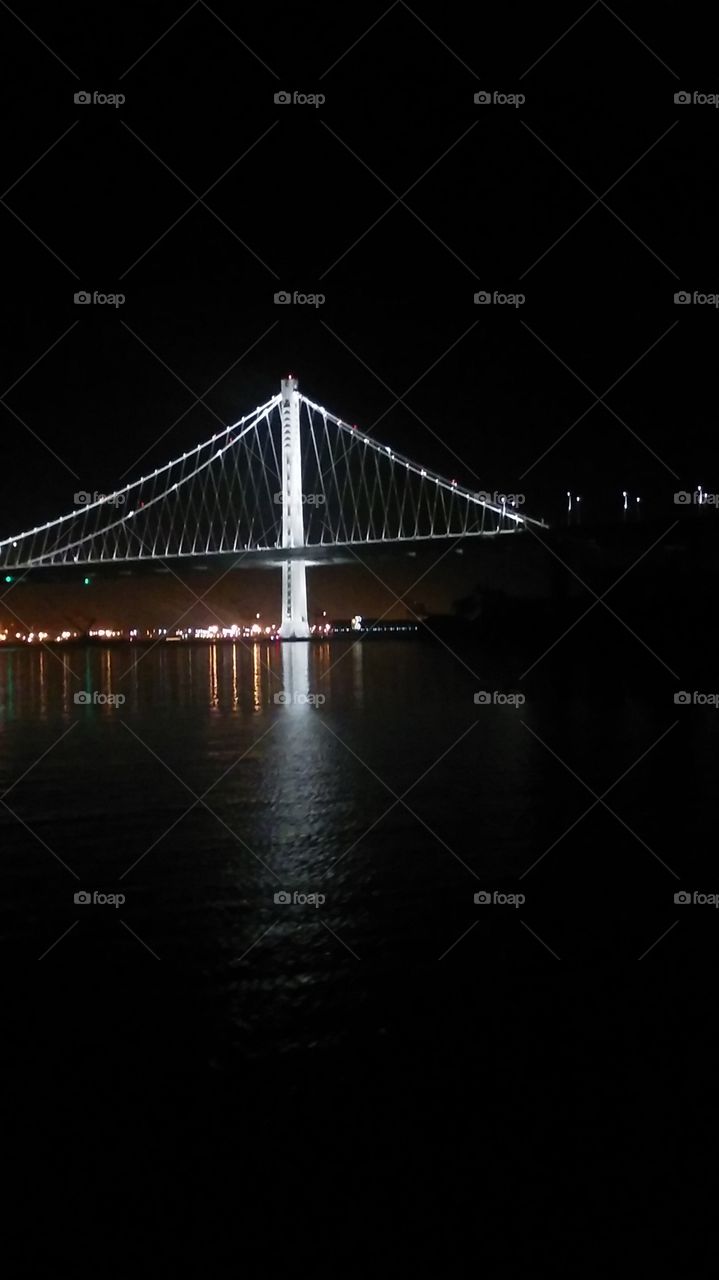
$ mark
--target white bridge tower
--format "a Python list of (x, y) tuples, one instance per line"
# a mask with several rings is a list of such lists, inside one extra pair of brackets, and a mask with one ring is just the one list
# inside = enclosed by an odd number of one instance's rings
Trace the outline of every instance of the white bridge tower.
[[(297, 379), (290, 376), (281, 381), (281, 454), (282, 476), (282, 547), (288, 549), (304, 548), (304, 533), (299, 393)], [(310, 635), (307, 606), (306, 561), (288, 556), (282, 566), (282, 620), (279, 634), (282, 639), (308, 639)]]

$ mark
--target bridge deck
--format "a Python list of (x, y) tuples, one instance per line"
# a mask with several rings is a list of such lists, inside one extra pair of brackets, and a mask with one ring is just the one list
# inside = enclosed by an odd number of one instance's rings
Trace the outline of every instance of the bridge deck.
[(415, 557), (420, 550), (436, 548), (438, 554), (450, 546), (474, 545), (516, 531), (508, 529), (493, 533), (477, 534), (448, 538), (437, 537), (396, 542), (370, 542), (347, 545), (315, 546), (291, 549), (271, 548), (257, 550), (176, 557), (102, 561), (23, 568), (0, 566), (0, 590), (4, 584), (2, 579), (7, 573), (17, 584), (21, 580), (31, 582), (81, 581), (86, 576), (96, 579), (114, 579), (126, 577), (196, 574), (224, 574), (233, 569), (280, 569), (287, 559), (303, 560), (307, 567), (323, 565), (354, 565), (371, 560), (402, 556)]

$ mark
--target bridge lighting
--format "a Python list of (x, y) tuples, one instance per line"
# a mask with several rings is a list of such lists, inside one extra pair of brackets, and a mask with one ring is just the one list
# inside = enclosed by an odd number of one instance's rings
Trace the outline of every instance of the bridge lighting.
[[(95, 495), (90, 505), (98, 518), (97, 527), (88, 529), (84, 512), (73, 511), (57, 520), (34, 528), (15, 539), (0, 540), (0, 549), (13, 546), (18, 567), (55, 566), (97, 562), (97, 557), (88, 555), (87, 547), (101, 546), (100, 559), (122, 564), (141, 558), (131, 544), (132, 532), (128, 522), (148, 507), (147, 517), (154, 518), (146, 560), (162, 561), (163, 556), (196, 554), (198, 558), (212, 558), (228, 549), (226, 523), (220, 503), (229, 499), (233, 517), (240, 516), (233, 542), (235, 550), (243, 548), (245, 552), (264, 550), (273, 545), (281, 553), (283, 581), (282, 594), (283, 614), (281, 627), (272, 625), (279, 638), (306, 638), (308, 630), (305, 578), (305, 564), (313, 564), (312, 547), (321, 543), (324, 547), (338, 545), (337, 519), (346, 535), (343, 512), (332, 512), (332, 521), (320, 522), (314, 513), (311, 527), (305, 531), (301, 502), (303, 490), (315, 487), (303, 473), (303, 454), (299, 420), (311, 434), (314, 450), (326, 443), (332, 468), (343, 466), (345, 457), (349, 459), (345, 480), (337, 478), (338, 491), (344, 504), (349, 488), (349, 500), (355, 502), (356, 486), (370, 483), (355, 452), (343, 447), (340, 459), (338, 446), (346, 429), (379, 453), (384, 451), (389, 469), (377, 462), (378, 500), (371, 503), (368, 515), (353, 526), (349, 542), (404, 542), (427, 538), (452, 537), (460, 515), (464, 525), (464, 534), (487, 535), (515, 530), (512, 526), (543, 523), (516, 514), (517, 500), (470, 493), (463, 486), (460, 505), (427, 500), (414, 519), (402, 500), (398, 511), (392, 506), (394, 485), (402, 486), (400, 467), (433, 481), (437, 487), (458, 489), (458, 481), (428, 471), (360, 430), (357, 424), (346, 424), (299, 394), (293, 374), (290, 385), (261, 409), (239, 421), (244, 425), (239, 437), (229, 435), (240, 423), (212, 435), (212, 443), (221, 442), (213, 453), (208, 439), (194, 448), (203, 455), (180, 481), (171, 482), (172, 471), (178, 474), (177, 459), (106, 495)], [(245, 470), (244, 455), (231, 454), (228, 460), (233, 466), (228, 482), (239, 486), (240, 510), (235, 511), (231, 492), (217, 494), (218, 503), (208, 502), (208, 483), (221, 474), (225, 482), (224, 453), (248, 431), (255, 431), (261, 443), (266, 432), (270, 444), (273, 440), (276, 417), (283, 419), (283, 455), (282, 534), (276, 520), (273, 544), (260, 544), (254, 532), (256, 515), (252, 502), (258, 503), (269, 468), (264, 453), (256, 455), (260, 470)], [(33, 537), (51, 528), (60, 530), (59, 549), (37, 552)], [(470, 520), (475, 505), (503, 514), (502, 522), (491, 521), (488, 529)], [(579, 520), (581, 498), (567, 491), (569, 510)], [(155, 485), (150, 499), (149, 480), (161, 476), (168, 487), (163, 492)], [(10, 585), (24, 576), (13, 573), (6, 561), (5, 585)], [(77, 575), (74, 580), (89, 588), (94, 582), (94, 577)], [(109, 502), (120, 505), (120, 511), (106, 512), (96, 509)], [(138, 489), (135, 508), (128, 508), (126, 496)], [(203, 491), (202, 510), (198, 518), (195, 492)], [(285, 417), (289, 414), (292, 439), (285, 441)], [(188, 498), (187, 509), (180, 504), (180, 488)], [(214, 459), (223, 462), (223, 468), (210, 468)], [(622, 490), (626, 513), (630, 495)], [(186, 460), (193, 455), (184, 450), (180, 460)], [(701, 503), (711, 500), (701, 489)], [(195, 479), (208, 467), (208, 477)], [(142, 487), (149, 495), (145, 501), (140, 496)], [(328, 500), (313, 494), (318, 502)], [(407, 474), (405, 488), (411, 488)], [(197, 564), (201, 570), (210, 566)]]

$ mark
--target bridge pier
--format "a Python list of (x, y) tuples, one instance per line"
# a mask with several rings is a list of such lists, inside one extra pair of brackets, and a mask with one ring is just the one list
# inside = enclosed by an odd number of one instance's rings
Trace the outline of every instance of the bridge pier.
[[(299, 548), (304, 546), (304, 531), (299, 397), (297, 379), (290, 377), (281, 381), (281, 455), (282, 477), (282, 548)], [(288, 557), (282, 568), (282, 619), (279, 633), (282, 640), (309, 638), (310, 632), (308, 620), (306, 574), (306, 563), (302, 560)]]

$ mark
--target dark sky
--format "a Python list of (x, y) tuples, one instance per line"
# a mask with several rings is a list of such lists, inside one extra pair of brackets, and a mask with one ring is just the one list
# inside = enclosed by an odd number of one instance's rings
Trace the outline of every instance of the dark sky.
[[(567, 486), (584, 495), (586, 512), (611, 510), (625, 486), (671, 516), (671, 492), (680, 487), (719, 488), (715, 464), (717, 308), (673, 304), (677, 289), (718, 292), (716, 142), (719, 112), (707, 104), (674, 105), (677, 90), (717, 92), (709, 9), (683, 5), (515, 5), (334, 5), (182, 3), (0, 7), (5, 77), (2, 340), (4, 465), (0, 471), (1, 536), (68, 511), (77, 488), (105, 491), (143, 470), (162, 464), (270, 397), (290, 369), (308, 395), (402, 452), (471, 486), (526, 492), (528, 513), (557, 516)], [(322, 307), (274, 305), (279, 289), (325, 294)], [(474, 292), (523, 292), (524, 306), (475, 306)], [(125, 294), (122, 307), (73, 304), (78, 290)], [(474, 104), (479, 89), (526, 95), (523, 106)], [(279, 90), (326, 95), (323, 106), (274, 104)], [(123, 105), (74, 104), (77, 91), (126, 95)]]

